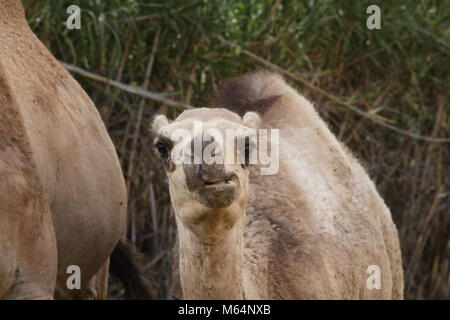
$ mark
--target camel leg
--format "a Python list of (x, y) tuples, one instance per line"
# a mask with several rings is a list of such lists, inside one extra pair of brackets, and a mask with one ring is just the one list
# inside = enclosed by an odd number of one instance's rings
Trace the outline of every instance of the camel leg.
[(37, 230), (32, 230), (28, 231), (28, 235), (22, 232), (11, 235), (11, 230), (5, 235), (2, 227), (9, 224), (3, 220), (0, 230), (0, 299), (11, 300), (50, 300), (54, 298), (53, 293), (55, 288), (57, 269), (57, 261), (56, 242), (52, 227), (44, 228), (35, 227)]
[(96, 275), (94, 278), (96, 295), (94, 299), (99, 300), (107, 300), (108, 298), (108, 289), (109, 267), (110, 261), (108, 257), (108, 259), (100, 270)]
[(0, 299), (53, 299), (53, 293), (55, 288), (57, 269), (57, 249), (51, 214), (42, 192), (33, 181), (20, 171), (4, 163), (0, 157)]
[[(0, 299), (14, 300), (43, 299), (53, 299), (53, 295), (56, 279), (57, 267), (56, 239), (55, 241), (53, 230), (51, 225), (44, 226), (34, 225), (31, 231), (27, 226), (22, 225), (15, 230), (8, 228), (8, 233), (4, 233), (3, 227), (12, 225), (5, 218), (5, 213), (0, 211), (3, 220), (0, 229)], [(21, 227), (28, 230), (22, 232), (18, 231)]]
[(84, 290), (82, 290), (72, 297), (76, 299), (99, 300), (106, 300), (108, 297), (108, 286), (109, 264), (109, 257), (108, 259), (97, 273), (97, 274), (90, 279), (87, 284)]
[(88, 281), (83, 285), (81, 289), (75, 289), (71, 290), (67, 289), (65, 282), (60, 279), (56, 285), (55, 299), (62, 300), (106, 300), (108, 297), (108, 286), (109, 264), (109, 257), (108, 259), (96, 274)]

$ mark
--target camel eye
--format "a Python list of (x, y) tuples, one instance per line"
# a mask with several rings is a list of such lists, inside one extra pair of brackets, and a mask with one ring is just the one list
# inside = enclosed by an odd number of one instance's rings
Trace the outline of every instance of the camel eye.
[(167, 159), (169, 155), (169, 147), (164, 143), (160, 141), (159, 141), (155, 143), (155, 147), (158, 151), (162, 159)]

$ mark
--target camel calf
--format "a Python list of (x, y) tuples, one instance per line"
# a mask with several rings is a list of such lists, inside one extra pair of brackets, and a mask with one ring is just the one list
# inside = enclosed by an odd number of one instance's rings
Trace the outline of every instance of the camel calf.
[[(309, 102), (285, 83), (281, 77), (268, 73), (256, 73), (229, 81), (219, 94), (216, 102), (217, 108), (203, 108), (184, 111), (175, 121), (170, 122), (162, 115), (154, 119), (153, 129), (156, 134), (155, 147), (163, 162), (168, 178), (172, 203), (175, 210), (178, 236), (172, 294), (188, 299), (401, 299), (403, 295), (403, 271), (397, 231), (388, 209), (364, 169), (330, 131)], [(261, 175), (261, 164), (251, 165), (249, 161), (252, 148), (249, 129), (279, 129), (279, 139), (257, 136), (257, 146), (270, 145), (272, 151), (279, 150), (279, 168), (275, 174)], [(232, 129), (243, 134), (240, 138), (246, 145), (241, 148), (224, 148), (225, 144), (204, 135), (205, 131), (215, 132), (217, 137)], [(204, 158), (209, 156), (242, 154), (245, 162), (209, 162)], [(186, 158), (179, 162), (178, 153), (186, 148)], [(195, 151), (196, 142), (200, 147), (200, 156)], [(196, 130), (201, 122), (203, 131)], [(204, 161), (190, 161), (196, 158)]]

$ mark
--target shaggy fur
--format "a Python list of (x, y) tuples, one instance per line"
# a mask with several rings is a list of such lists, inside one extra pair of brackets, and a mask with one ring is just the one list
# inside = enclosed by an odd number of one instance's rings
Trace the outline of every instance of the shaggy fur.
[[(172, 200), (177, 216), (179, 243), (175, 251), (177, 264), (173, 276), (173, 293), (178, 297), (190, 298), (269, 299), (403, 299), (403, 272), (397, 232), (389, 211), (366, 172), (345, 147), (339, 143), (308, 101), (285, 83), (280, 76), (262, 72), (248, 75), (229, 81), (218, 95), (215, 102), (217, 109), (187, 110), (168, 127), (179, 125), (192, 118), (218, 124), (218, 118), (242, 124), (240, 117), (250, 110), (261, 114), (261, 128), (280, 128), (280, 171), (274, 176), (261, 176), (258, 167), (250, 168), (248, 183), (243, 182), (244, 204), (242, 213), (234, 213), (241, 218), (226, 227), (221, 227), (220, 212), (208, 213), (207, 223), (191, 225), (179, 217), (189, 206), (202, 210), (189, 196), (182, 175), (169, 176)], [(366, 286), (369, 275), (366, 271), (370, 265), (378, 265), (381, 271), (381, 289), (370, 289)], [(227, 211), (241, 210), (240, 206), (231, 206)], [(219, 240), (214, 243), (208, 242), (212, 237)], [(214, 292), (214, 286), (221, 289)]]

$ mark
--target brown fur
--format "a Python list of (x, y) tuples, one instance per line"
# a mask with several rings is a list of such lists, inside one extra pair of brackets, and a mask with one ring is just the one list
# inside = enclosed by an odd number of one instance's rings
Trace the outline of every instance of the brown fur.
[(256, 77), (252, 74), (248, 74), (240, 77), (228, 80), (224, 85), (223, 89), (218, 93), (214, 103), (218, 107), (228, 109), (242, 116), (249, 111), (256, 111), (261, 114), (263, 114), (280, 98), (280, 94), (267, 95), (266, 89), (270, 86), (270, 82), (258, 82), (263, 80), (263, 77)]
[[(105, 298), (108, 258), (122, 234), (126, 215), (126, 189), (115, 150), (95, 106), (78, 84), (61, 66), (29, 29), (19, 0), (3, 0), (0, 9), (0, 252), (0, 299), (22, 299), (26, 298), (51, 299), (55, 297)], [(66, 287), (66, 270), (69, 265), (77, 265), (81, 267), (82, 290), (69, 291)]]
[[(236, 242), (223, 242), (229, 255), (240, 253), (244, 264), (238, 266), (239, 275), (234, 275), (236, 264), (223, 262), (221, 272), (228, 275), (229, 286), (241, 286), (244, 293), (233, 298), (265, 299), (403, 299), (403, 271), (397, 231), (389, 211), (364, 170), (351, 154), (336, 139), (320, 118), (310, 103), (289, 86), (277, 75), (263, 72), (249, 75), (230, 81), (218, 95), (216, 106), (230, 109), (241, 115), (248, 111), (259, 111), (262, 118), (261, 128), (280, 128), (280, 171), (274, 176), (260, 176), (258, 167), (250, 168), (245, 224), (240, 227), (238, 223), (232, 228), (233, 232), (217, 228), (214, 235), (219, 238), (227, 234), (236, 238)], [(197, 256), (220, 261), (220, 251), (217, 256), (207, 255), (212, 249), (198, 247), (196, 240), (186, 236), (186, 225), (177, 222), (181, 240), (179, 247), (181, 266), (190, 265), (190, 269), (177, 268), (174, 273), (174, 290), (180, 295), (180, 288), (186, 298), (193, 298), (184, 291), (184, 283), (192, 278), (199, 282), (196, 287), (197, 291), (205, 290), (202, 278), (197, 278), (196, 274), (201, 272), (199, 268), (212, 267), (212, 262), (200, 264), (191, 257)], [(186, 111), (171, 126), (177, 125), (178, 121), (200, 117), (206, 121), (226, 115), (227, 119), (236, 118), (223, 109), (204, 109), (200, 112)], [(369, 276), (366, 272), (368, 265), (378, 265), (381, 271), (381, 289), (368, 289), (366, 283)], [(202, 229), (198, 241), (202, 240), (211, 224)], [(242, 233), (242, 252), (239, 242)]]

